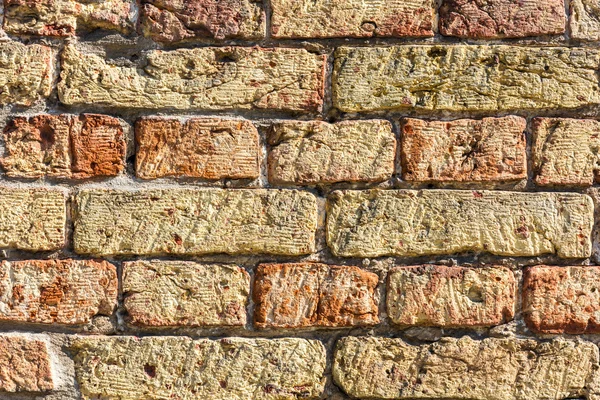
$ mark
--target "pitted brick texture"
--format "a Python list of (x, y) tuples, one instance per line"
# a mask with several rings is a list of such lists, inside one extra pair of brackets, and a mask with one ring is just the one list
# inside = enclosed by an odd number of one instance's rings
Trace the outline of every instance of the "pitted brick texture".
[(46, 343), (40, 340), (29, 339), (24, 336), (14, 336), (2, 335), (0, 338), (0, 392), (47, 392), (52, 390), (54, 386), (49, 356)]
[(569, 22), (572, 38), (590, 41), (595, 41), (600, 40), (600, 3), (596, 0), (570, 0), (570, 8), (571, 14)]

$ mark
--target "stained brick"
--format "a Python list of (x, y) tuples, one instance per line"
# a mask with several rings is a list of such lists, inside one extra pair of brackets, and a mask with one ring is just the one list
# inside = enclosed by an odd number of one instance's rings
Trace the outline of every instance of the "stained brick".
[(5, 392), (47, 392), (53, 389), (54, 385), (52, 375), (49, 356), (46, 343), (40, 340), (29, 339), (23, 336), (12, 336), (4, 335), (0, 337), (0, 391)]

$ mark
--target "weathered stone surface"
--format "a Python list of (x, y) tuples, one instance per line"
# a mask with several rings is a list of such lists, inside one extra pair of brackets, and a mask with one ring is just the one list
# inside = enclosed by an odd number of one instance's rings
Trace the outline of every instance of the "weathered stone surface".
[(331, 183), (346, 181), (353, 182), (374, 182), (389, 179), (394, 171), (396, 141), (390, 122), (382, 120), (372, 120), (370, 121), (346, 121), (334, 124), (318, 121), (303, 122), (299, 121), (287, 121), (274, 124), (269, 139), (270, 149), (268, 158), (270, 182), (278, 184), (308, 184)]
[(570, 5), (571, 15), (569, 20), (571, 36), (576, 39), (592, 41), (600, 40), (600, 3), (596, 0), (570, 0)]
[(43, 114), (32, 117), (17, 117), (11, 120), (4, 129), (5, 156), (0, 162), (9, 177), (35, 178), (44, 176), (64, 178), (85, 178), (101, 176), (117, 176), (124, 168), (126, 147), (122, 125), (119, 119), (102, 115), (84, 114), (80, 116)]
[(174, 0), (142, 0), (140, 22), (141, 30), (145, 36), (150, 37), (156, 41), (169, 43), (199, 39), (231, 39), (235, 38), (248, 39), (264, 39), (266, 20), (261, 0), (190, 0), (186, 1)]
[(502, 324), (513, 319), (515, 310), (515, 301), (517, 286), (513, 273), (509, 269), (502, 267), (466, 268), (456, 266), (427, 265), (421, 266), (399, 267), (391, 270), (388, 276), (387, 313), (393, 323), (406, 326), (411, 325), (450, 327), (490, 326)]
[(172, 176), (193, 177), (207, 179), (256, 179), (260, 173), (259, 156), (260, 150), (259, 135), (255, 126), (250, 121), (218, 118), (192, 118), (183, 123), (177, 119), (163, 118), (144, 118), (137, 121), (136, 128), (137, 153), (136, 158), (136, 173), (139, 178), (148, 179)]
[(569, 109), (600, 103), (599, 79), (596, 72), (600, 64), (600, 51), (591, 49), (559, 47), (527, 47), (496, 45), (486, 46), (454, 45), (450, 46), (406, 46), (380, 47), (341, 47), (336, 50), (333, 81), (334, 107), (346, 112), (412, 109), (425, 110), (472, 111), (482, 112), (547, 109)]
[(423, 182), (488, 182), (527, 179), (526, 137), (525, 137), (526, 119), (514, 116), (500, 118), (485, 118), (481, 120), (466, 119), (451, 121), (426, 121), (418, 119), (406, 118), (402, 121), (401, 147), (402, 151), (402, 175), (404, 180)]
[(598, 349), (594, 344), (587, 342), (566, 341), (561, 339), (542, 343), (531, 340), (514, 338), (474, 340), (468, 337), (457, 338), (443, 338), (436, 343), (417, 346), (410, 345), (399, 339), (367, 337), (345, 337), (338, 342), (333, 367), (334, 380), (347, 393), (355, 398), (382, 399), (445, 399), (512, 400), (558, 400), (582, 397), (587, 394), (588, 382), (598, 366)]
[(271, 0), (272, 15), (271, 19), (272, 25), (271, 30), (274, 38), (317, 38), (340, 37), (369, 37), (373, 36), (390, 37), (422, 37), (433, 36), (433, 11), (432, 2), (428, 0), (395, 0), (366, 2), (358, 0)]
[(524, 193), (493, 191), (426, 190), (422, 191), (400, 190), (373, 190), (369, 191), (337, 191), (331, 195), (328, 202), (327, 241), (334, 255), (346, 257), (374, 257), (386, 255), (408, 256), (458, 253), (474, 251), (506, 256), (532, 256), (544, 254), (554, 254), (564, 258), (578, 258), (589, 257), (591, 253), (590, 235), (593, 223), (593, 202), (589, 196), (572, 193)]
[(440, 10), (440, 31), (443, 35), (482, 39), (511, 38), (546, 35), (562, 34), (565, 30), (566, 20), (564, 0), (526, 0), (522, 1), (506, 0), (489, 0), (485, 1), (473, 0), (443, 0)]
[(168, 326), (243, 326), (246, 322), (246, 307), (250, 286), (250, 277), (244, 269), (231, 265), (209, 265), (179, 261), (138, 261), (124, 263), (123, 274), (124, 305), (128, 313), (129, 322), (134, 325), (155, 327)]
[(298, 263), (296, 264), (263, 264), (258, 267), (255, 278), (253, 295), (255, 306), (254, 320), (257, 327), (264, 328), (338, 327), (372, 325), (378, 324), (378, 300), (374, 295), (379, 280), (376, 274), (364, 271), (357, 267), (343, 266), (329, 266), (324, 264)]
[(267, 254), (292, 255), (311, 254), (315, 249), (315, 234), (317, 223), (317, 206), (315, 196), (306, 192), (291, 190), (232, 190), (210, 189), (205, 190), (174, 189), (166, 190), (115, 191), (107, 190), (82, 190), (77, 194), (74, 236), (74, 245), (76, 253), (97, 255), (140, 254), (144, 255), (225, 253), (230, 254)]
[(28, 251), (46, 251), (57, 250), (63, 247), (65, 242), (66, 206), (66, 201), (64, 193), (58, 190), (38, 189), (21, 189), (9, 187), (0, 187), (0, 248), (10, 248)]
[(47, 346), (43, 341), (28, 339), (22, 336), (10, 336), (4, 335), (0, 337), (0, 391), (5, 392), (46, 392), (53, 389), (53, 382), (49, 356), (47, 350)]
[(583, 120), (564, 118), (535, 118), (532, 123), (533, 142), (532, 149), (533, 166), (535, 177), (535, 182), (539, 185), (565, 185), (590, 186), (594, 183), (597, 172), (600, 168), (600, 122), (593, 120)]
[(322, 110), (326, 56), (312, 54), (303, 49), (280, 48), (234, 47), (184, 49), (169, 51), (150, 51), (138, 67), (117, 66), (97, 55), (82, 53), (71, 43), (62, 53), (62, 70), (58, 90), (61, 102), (68, 105), (92, 104), (115, 107), (158, 109), (165, 108), (211, 110), (244, 109), (263, 109), (317, 112)]
[(73, 36), (78, 29), (88, 31), (96, 29), (116, 30), (122, 33), (130, 33), (133, 29), (133, 9), (135, 2), (131, 0), (105, 0), (101, 1), (89, 0), (53, 0), (49, 1), (15, 0), (5, 0), (5, 11), (4, 28), (8, 33), (19, 34), (53, 36)]
[(118, 284), (116, 267), (106, 261), (54, 260), (31, 260), (29, 261), (5, 261), (0, 264), (0, 320), (50, 324), (54, 323), (72, 325), (89, 323), (95, 315), (111, 315), (117, 304)]
[(12, 103), (20, 105), (29, 106), (36, 101), (49, 96), (51, 92), (54, 67), (54, 53), (50, 47), (39, 45), (26, 45), (13, 41), (0, 43), (0, 105)]
[(523, 312), (526, 323), (531, 330), (538, 333), (567, 333), (571, 334), (600, 333), (600, 293), (598, 289), (600, 285), (600, 267), (589, 266), (575, 267), (559, 267), (537, 266), (528, 268), (524, 271), (523, 292)]
[(126, 400), (199, 399), (223, 400), (238, 399), (260, 400), (319, 399), (324, 389), (324, 373), (326, 361), (325, 349), (319, 341), (292, 338), (268, 340), (264, 339), (227, 338), (215, 341), (206, 339), (194, 340), (178, 337), (122, 337), (118, 338), (81, 338), (73, 344), (76, 375), (84, 400), (101, 398)]

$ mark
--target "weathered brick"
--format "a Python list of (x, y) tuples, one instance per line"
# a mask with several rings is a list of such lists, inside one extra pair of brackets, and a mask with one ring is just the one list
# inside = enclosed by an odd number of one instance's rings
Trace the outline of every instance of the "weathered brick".
[(333, 81), (334, 107), (346, 112), (411, 109), (484, 112), (499, 111), (550, 109), (570, 109), (600, 103), (599, 79), (596, 73), (600, 63), (600, 51), (593, 49), (556, 47), (482, 46), (457, 45), (449, 46), (405, 46), (380, 47), (341, 47), (336, 50)]
[(63, 247), (65, 243), (66, 201), (64, 193), (58, 190), (38, 189), (21, 189), (9, 187), (0, 187), (0, 248), (9, 248), (35, 252), (57, 250)]
[(50, 361), (46, 345), (43, 341), (30, 339), (20, 336), (12, 336), (4, 335), (0, 337), (0, 391), (7, 392), (46, 392), (52, 390), (54, 386), (52, 376)]
[(64, 115), (49, 115), (45, 114), (32, 117), (17, 117), (12, 119), (4, 129), (5, 155), (0, 161), (8, 176), (13, 177), (34, 178), (43, 176), (78, 179), (101, 176), (117, 176), (124, 168), (126, 147), (122, 125), (118, 119), (102, 115), (84, 114), (80, 116)]
[(489, 338), (482, 340), (474, 340), (468, 337), (457, 338), (443, 338), (434, 344), (411, 345), (399, 339), (368, 337), (347, 337), (338, 341), (334, 359), (333, 372), (334, 379), (341, 388), (352, 397), (374, 399), (449, 399), (524, 400), (555, 400), (584, 397), (588, 391), (588, 382), (598, 366), (598, 348), (590, 342), (568, 341), (561, 339), (542, 343), (527, 339), (505, 338)]
[(597, 171), (600, 170), (600, 122), (593, 120), (582, 120), (563, 118), (535, 118), (532, 123), (533, 138), (532, 153), (535, 182), (539, 185), (561, 185), (590, 186), (594, 183)]
[(97, 29), (115, 30), (124, 33), (130, 33), (133, 29), (133, 7), (135, 2), (131, 0), (106, 0), (100, 1), (78, 0), (55, 0), (49, 1), (15, 0), (5, 0), (5, 11), (4, 28), (8, 33), (19, 34), (53, 36), (73, 36), (77, 30), (89, 31)]
[(253, 254), (257, 253), (287, 255), (309, 254), (315, 250), (315, 234), (318, 216), (315, 196), (306, 192), (291, 190), (233, 190), (211, 189), (201, 190), (174, 189), (166, 190), (113, 191), (109, 190), (82, 190), (77, 194), (74, 236), (74, 245), (76, 253), (97, 255), (140, 254), (144, 255), (225, 253), (230, 254)]
[(559, 267), (538, 266), (528, 268), (524, 271), (523, 292), (523, 314), (528, 327), (536, 333), (567, 333), (571, 334), (600, 333), (600, 318), (598, 312), (600, 308), (600, 294), (598, 290), (600, 283), (600, 267), (588, 266)]
[(232, 399), (266, 400), (271, 399), (291, 400), (296, 399), (320, 399), (324, 389), (324, 373), (326, 361), (325, 349), (319, 341), (290, 338), (269, 340), (261, 339), (228, 338), (214, 341), (206, 339), (196, 340), (180, 337), (147, 337), (141, 338), (121, 337), (117, 338), (83, 338), (76, 341), (73, 346), (76, 375), (84, 400), (103, 398), (126, 400), (195, 399), (227, 400)]
[(118, 66), (96, 55), (80, 52), (74, 44), (66, 46), (62, 53), (62, 70), (58, 90), (60, 101), (68, 105), (94, 104), (113, 107), (159, 109), (165, 108), (211, 110), (244, 109), (262, 109), (317, 112), (321, 110), (323, 103), (326, 56), (312, 54), (303, 49), (282, 48), (234, 47), (181, 49), (170, 51), (150, 51), (144, 58), (142, 67)]
[(270, 149), (268, 159), (270, 182), (278, 184), (313, 184), (343, 182), (375, 182), (391, 178), (394, 171), (396, 141), (390, 122), (382, 120), (372, 120), (370, 121), (346, 121), (334, 124), (317, 121), (306, 122), (296, 121), (287, 121), (274, 124), (269, 139)]
[(421, 191), (401, 190), (373, 190), (369, 191), (337, 191), (331, 195), (328, 202), (327, 241), (334, 255), (346, 257), (374, 257), (386, 255), (408, 256), (461, 253), (466, 252), (484, 252), (506, 256), (534, 256), (544, 254), (555, 254), (563, 258), (578, 258), (589, 257), (591, 253), (591, 242), (590, 238), (593, 222), (593, 202), (589, 196), (572, 193), (526, 193), (490, 191), (425, 190)]
[(29, 106), (36, 101), (49, 96), (51, 92), (54, 69), (54, 53), (50, 47), (39, 45), (26, 45), (13, 41), (0, 43), (0, 105), (12, 103), (20, 105)]
[(0, 265), (0, 321), (16, 321), (49, 324), (61, 324), (72, 325), (89, 323), (95, 315), (111, 315), (117, 304), (118, 285), (116, 267), (106, 261), (54, 260), (30, 260), (26, 261), (3, 261)]
[(243, 326), (246, 322), (246, 307), (250, 286), (250, 278), (246, 271), (237, 266), (214, 264), (210, 265), (179, 261), (139, 261), (123, 263), (123, 275), (124, 305), (128, 313), (129, 322), (134, 325), (155, 327), (168, 326), (172, 327), (183, 326)]
[(569, 21), (571, 36), (576, 39), (591, 41), (595, 41), (600, 40), (600, 8), (597, 0), (570, 0), (570, 17)]
[(391, 270), (388, 276), (387, 307), (388, 314), (393, 323), (406, 326), (411, 325), (451, 327), (487, 326), (499, 325), (513, 319), (515, 310), (516, 282), (513, 274), (509, 269), (501, 267), (467, 268), (454, 266), (450, 267), (438, 265), (426, 265), (422, 266), (399, 267)]
[(275, 38), (317, 38), (340, 37), (369, 37), (373, 36), (384, 37), (424, 37), (433, 36), (433, 11), (432, 2), (428, 0), (395, 0), (370, 2), (355, 0), (271, 0), (272, 15), (271, 19), (272, 25), (271, 31)]
[(143, 118), (136, 122), (136, 139), (137, 143), (136, 170), (137, 176), (144, 179), (152, 179), (171, 176), (191, 177), (209, 179), (256, 179), (260, 173), (259, 156), (260, 150), (258, 130), (250, 121), (218, 118), (192, 118), (183, 123), (177, 119), (161, 118)]
[(466, 38), (485, 39), (512, 38), (546, 35), (562, 34), (565, 30), (566, 20), (564, 0), (527, 0), (523, 1), (505, 0), (490, 0), (486, 1), (472, 0), (443, 0), (440, 10), (440, 32), (444, 35)]
[(418, 119), (407, 118), (402, 121), (401, 139), (402, 159), (402, 176), (405, 181), (432, 182), (488, 182), (527, 179), (526, 139), (524, 133), (526, 126), (525, 118), (509, 116), (501, 118), (485, 118), (481, 120), (466, 119), (451, 121), (426, 121)]
[(265, 34), (266, 19), (261, 0), (190, 0), (186, 1), (172, 0), (141, 0), (140, 27), (144, 35), (156, 41), (169, 43), (202, 39), (257, 39), (264, 38)]
[(255, 304), (254, 324), (261, 328), (335, 327), (373, 325), (378, 323), (378, 300), (375, 296), (378, 279), (377, 275), (355, 267), (337, 266), (329, 266), (324, 264), (301, 263), (297, 264), (261, 264), (256, 273), (253, 295)]

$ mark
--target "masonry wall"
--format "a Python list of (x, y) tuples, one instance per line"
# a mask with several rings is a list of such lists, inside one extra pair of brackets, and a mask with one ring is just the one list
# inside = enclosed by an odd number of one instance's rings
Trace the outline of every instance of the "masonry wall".
[(499, 400), (600, 399), (600, 248), (597, 234), (600, 158), (600, 5), (596, 0), (367, 0), (107, 0), (3, 0), (0, 40), (0, 120), (3, 130), (0, 155), (0, 399), (90, 400), (293, 399), (440, 399)]

